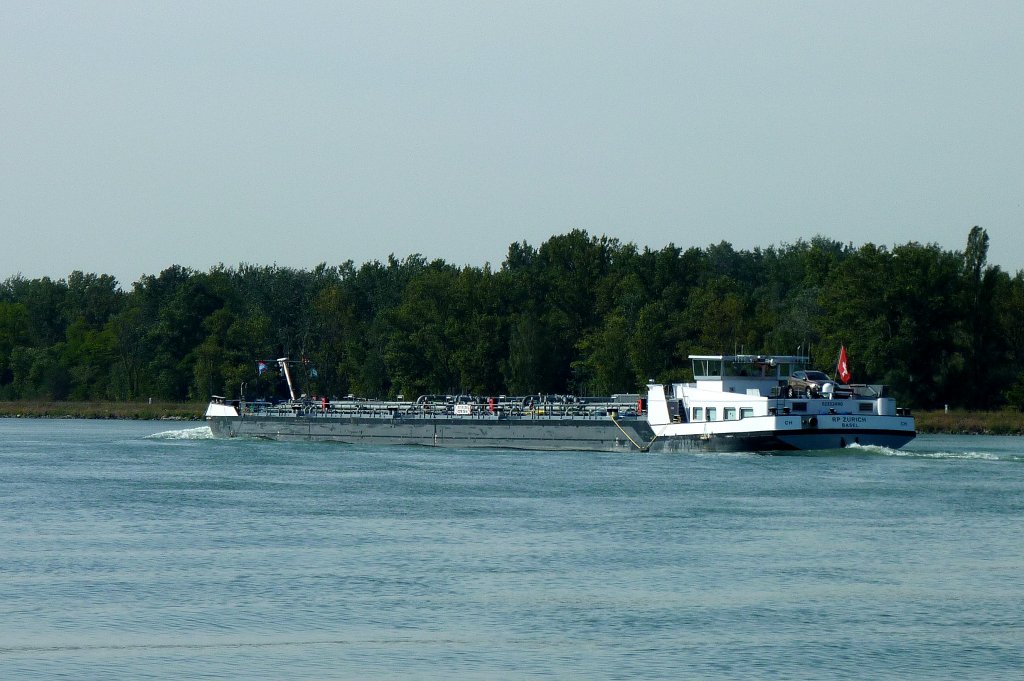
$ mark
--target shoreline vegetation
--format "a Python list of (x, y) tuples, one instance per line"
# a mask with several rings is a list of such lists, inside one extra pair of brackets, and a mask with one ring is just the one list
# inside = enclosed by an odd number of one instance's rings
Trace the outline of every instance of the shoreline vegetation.
[(931, 433), (978, 435), (1024, 435), (1024, 412), (1014, 409), (1007, 409), (996, 411), (973, 411), (952, 409), (947, 412), (939, 410), (933, 411), (913, 411), (918, 433)]
[[(576, 229), (535, 246), (515, 241), (502, 264), (458, 265), (417, 255), (363, 263), (319, 264), (311, 270), (246, 264), (211, 267), (206, 273), (176, 265), (124, 287), (111, 275), (74, 271), (64, 279), (12, 277), (0, 282), (0, 401), (93, 401), (188, 403), (212, 395), (283, 395), (284, 371), (277, 358), (288, 358), (293, 380), (306, 395), (443, 395), (454, 387), (469, 394), (609, 395), (617, 391), (638, 392), (650, 381), (666, 385), (693, 380), (687, 357), (697, 354), (797, 353), (814, 369), (832, 373), (844, 348), (855, 382), (886, 386), (902, 408), (996, 412), (1004, 408), (1024, 409), (1024, 269), (1013, 276), (987, 263), (988, 234), (974, 226), (962, 251), (945, 251), (936, 245), (856, 246), (822, 237), (739, 251), (726, 241), (702, 248), (669, 245), (657, 250)], [(963, 428), (989, 427), (965, 422)]]
[(96, 419), (147, 420), (167, 420), (196, 421), (202, 419), (208, 403), (185, 403), (161, 401), (125, 402), (103, 401), (0, 401), (0, 418)]
[[(151, 402), (69, 401), (0, 401), (0, 418), (97, 419), (200, 421), (205, 413), (206, 403)], [(1024, 435), (1024, 412), (1012, 409), (996, 411), (976, 411), (958, 410), (914, 411), (918, 433), (939, 434)]]

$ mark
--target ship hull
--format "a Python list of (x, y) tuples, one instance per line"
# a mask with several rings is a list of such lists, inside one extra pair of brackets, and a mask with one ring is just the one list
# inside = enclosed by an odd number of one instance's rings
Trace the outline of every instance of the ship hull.
[(658, 451), (754, 452), (788, 452), (839, 449), (854, 446), (874, 446), (898, 450), (916, 437), (913, 432), (878, 430), (866, 430), (853, 434), (847, 431), (830, 431), (820, 430), (812, 432), (769, 432), (721, 433), (696, 436), (674, 436), (663, 438), (655, 442), (651, 449)]
[(207, 418), (213, 435), (220, 438), (244, 437), (288, 441), (310, 441), (387, 446), (408, 445), (471, 449), (513, 449), (547, 451), (762, 452), (777, 452), (838, 449), (850, 446), (876, 446), (898, 449), (914, 438), (914, 432), (880, 429), (851, 432), (847, 430), (772, 431), (658, 436), (644, 420), (636, 419), (614, 421), (610, 419), (579, 420), (569, 419), (462, 419), (442, 418), (392, 419), (307, 417), (214, 416)]
[(514, 449), (552, 451), (608, 451), (623, 452), (644, 450), (654, 435), (646, 421), (638, 419), (614, 421), (610, 419), (517, 419), (397, 418), (393, 419), (310, 417), (212, 416), (207, 419), (214, 437), (246, 437), (276, 440), (333, 442), (350, 444), (393, 445), (410, 445), (475, 449)]

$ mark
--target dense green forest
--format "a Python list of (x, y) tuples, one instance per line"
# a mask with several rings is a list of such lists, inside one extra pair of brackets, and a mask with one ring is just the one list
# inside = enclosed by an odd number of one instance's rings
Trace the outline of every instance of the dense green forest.
[(538, 247), (514, 242), (500, 268), (457, 266), (416, 256), (362, 264), (320, 265), (310, 271), (273, 266), (218, 266), (205, 273), (177, 266), (143, 277), (125, 291), (111, 275), (74, 272), (65, 279), (10, 277), (0, 285), (0, 400), (204, 400), (211, 394), (269, 396), (281, 390), (275, 364), (258, 376), (256, 362), (286, 356), (297, 359), (307, 393), (321, 395), (408, 396), (431, 392), (596, 394), (637, 391), (650, 378), (663, 382), (689, 378), (688, 354), (725, 352), (810, 353), (817, 367), (832, 372), (841, 343), (847, 348), (855, 382), (887, 383), (909, 407), (1024, 408), (1024, 272), (1012, 276), (987, 263), (988, 235), (977, 226), (969, 232), (964, 251), (945, 251), (934, 245), (856, 246), (822, 238), (743, 252), (724, 242), (703, 248), (652, 250), (578, 230), (551, 238)]

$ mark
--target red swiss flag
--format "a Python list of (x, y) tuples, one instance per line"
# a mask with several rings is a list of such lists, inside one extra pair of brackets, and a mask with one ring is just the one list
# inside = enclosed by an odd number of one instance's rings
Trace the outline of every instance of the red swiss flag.
[(838, 376), (843, 383), (845, 384), (849, 382), (852, 376), (849, 370), (848, 365), (847, 352), (846, 354), (845, 346), (841, 346), (841, 351), (837, 367)]

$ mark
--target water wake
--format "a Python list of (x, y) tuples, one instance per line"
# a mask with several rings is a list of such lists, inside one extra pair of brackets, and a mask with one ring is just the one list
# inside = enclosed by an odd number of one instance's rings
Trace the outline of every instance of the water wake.
[(1019, 460), (1020, 457), (1012, 455), (1002, 456), (993, 453), (968, 451), (966, 452), (904, 452), (900, 455), (911, 456), (922, 458), (946, 459), (979, 460), (997, 461), (1004, 460)]
[(168, 440), (200, 440), (213, 439), (213, 435), (209, 426), (198, 427), (185, 429), (164, 431), (147, 436), (145, 439)]
[(859, 450), (864, 453), (869, 454), (874, 454), (886, 456), (899, 456), (907, 453), (900, 450), (895, 449), (878, 445), (863, 445), (859, 443), (852, 443), (847, 446), (847, 449), (855, 450)]
[(947, 451), (922, 451), (893, 449), (881, 446), (853, 444), (848, 449), (856, 449), (868, 454), (897, 457), (948, 460), (1010, 461), (1024, 461), (1024, 455), (1012, 454), (1001, 455), (991, 452), (965, 451), (961, 452)]

